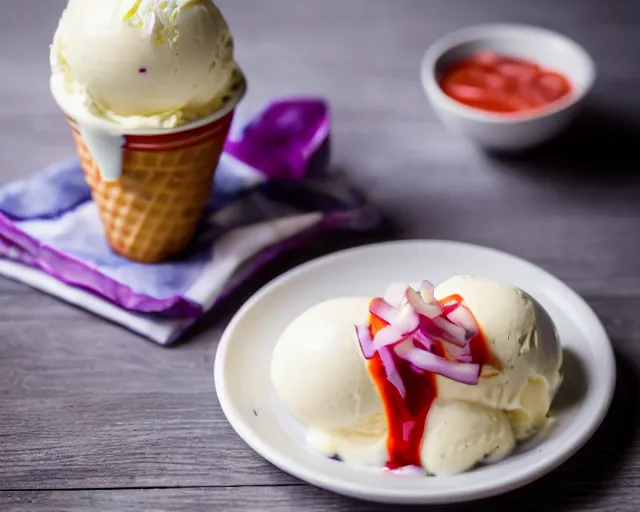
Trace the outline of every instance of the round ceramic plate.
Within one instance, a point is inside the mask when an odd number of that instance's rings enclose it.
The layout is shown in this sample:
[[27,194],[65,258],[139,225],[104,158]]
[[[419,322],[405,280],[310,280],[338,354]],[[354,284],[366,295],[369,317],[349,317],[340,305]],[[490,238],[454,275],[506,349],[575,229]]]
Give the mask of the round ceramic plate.
[[[215,385],[222,408],[232,426],[250,447],[279,468],[313,485],[356,498],[387,503],[427,504],[450,503],[478,499],[505,492],[529,483],[555,468],[579,449],[592,435],[604,418],[612,397],[615,381],[615,366],[613,352],[605,330],[592,310],[574,291],[539,267],[510,255],[487,248],[445,241],[407,241],[372,245],[336,253],[305,264],[279,277],[254,295],[233,318],[221,339],[215,362]],[[527,291],[547,309],[556,324],[564,351],[564,381],[552,408],[557,416],[556,427],[519,446],[515,453],[504,461],[482,466],[461,475],[429,478],[413,475],[398,475],[378,469],[352,467],[311,451],[304,443],[304,429],[284,409],[273,392],[270,381],[270,358],[276,341],[287,324],[306,309],[325,299],[344,296],[381,296],[390,282],[419,282],[424,279],[437,283],[457,274],[485,275],[509,282]]]

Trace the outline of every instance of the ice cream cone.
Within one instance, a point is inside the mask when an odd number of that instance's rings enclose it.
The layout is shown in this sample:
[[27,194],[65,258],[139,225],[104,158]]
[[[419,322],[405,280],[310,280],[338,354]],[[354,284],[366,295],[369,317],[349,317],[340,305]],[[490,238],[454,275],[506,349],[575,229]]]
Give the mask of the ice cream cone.
[[[148,263],[164,261],[182,251],[192,238],[211,191],[213,177],[237,105],[246,92],[246,80],[234,57],[233,39],[223,15],[212,2],[123,2],[119,0],[69,0],[61,16],[50,49],[50,86],[53,97],[71,124],[82,167],[104,226],[107,241],[116,252],[132,260]],[[95,23],[84,23],[90,17]]]
[[118,253],[131,260],[147,263],[160,262],[178,253],[188,245],[192,238],[211,192],[214,173],[220,157],[233,115],[233,111],[207,124],[193,129],[163,134],[125,135],[121,149],[122,161],[122,172],[117,180],[105,180],[94,158],[88,148],[82,133],[73,119],[68,117],[72,127],[77,150],[87,182],[91,188],[93,198],[98,208],[108,243]]

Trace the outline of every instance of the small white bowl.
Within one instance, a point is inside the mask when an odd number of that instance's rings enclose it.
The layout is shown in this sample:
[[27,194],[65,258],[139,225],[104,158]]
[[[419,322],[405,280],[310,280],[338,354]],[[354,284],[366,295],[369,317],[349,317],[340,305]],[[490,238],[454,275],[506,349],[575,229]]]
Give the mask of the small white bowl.
[[[546,29],[518,24],[489,24],[469,27],[450,33],[433,44],[426,52],[421,64],[421,80],[427,96],[437,116],[449,129],[462,135],[477,145],[487,150],[510,151],[528,149],[552,138],[566,127],[578,111],[594,82],[596,73],[593,61],[586,51],[574,41],[563,35]],[[448,96],[441,88],[438,81],[446,66],[480,51],[489,51],[534,61],[542,67],[562,73],[569,79],[573,88],[571,94],[551,104],[546,108],[534,111],[530,114],[507,115],[485,111],[468,106]]]

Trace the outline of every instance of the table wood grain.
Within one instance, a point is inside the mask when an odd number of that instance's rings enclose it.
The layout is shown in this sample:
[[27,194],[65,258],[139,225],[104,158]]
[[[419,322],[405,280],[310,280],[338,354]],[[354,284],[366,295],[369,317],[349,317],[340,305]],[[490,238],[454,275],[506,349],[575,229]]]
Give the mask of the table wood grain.
[[[177,348],[161,348],[101,319],[9,280],[0,279],[0,511],[274,510],[345,511],[402,510],[348,499],[308,486],[276,469],[250,450],[227,424],[213,389],[212,362],[219,337],[234,311],[264,283],[297,264],[332,250],[387,238],[445,238],[489,245],[526,258],[557,275],[584,296],[602,319],[615,345],[619,376],[612,409],[594,438],[566,464],[527,488],[475,504],[441,508],[447,510],[640,511],[640,178],[637,153],[640,140],[640,5],[637,1],[561,0],[347,0],[219,0],[236,37],[238,59],[250,79],[250,91],[238,115],[247,116],[269,97],[290,94],[321,94],[332,103],[334,166],[369,194],[388,219],[383,229],[367,235],[339,234],[290,253],[264,270],[197,326]],[[423,49],[446,32],[472,23],[503,20],[538,24],[564,32],[585,45],[598,64],[599,78],[584,114],[563,138],[535,153],[510,158],[485,156],[444,130],[426,104],[417,74]],[[63,0],[3,0],[0,25],[0,184],[22,177],[74,152],[68,130],[48,92],[48,48]]]

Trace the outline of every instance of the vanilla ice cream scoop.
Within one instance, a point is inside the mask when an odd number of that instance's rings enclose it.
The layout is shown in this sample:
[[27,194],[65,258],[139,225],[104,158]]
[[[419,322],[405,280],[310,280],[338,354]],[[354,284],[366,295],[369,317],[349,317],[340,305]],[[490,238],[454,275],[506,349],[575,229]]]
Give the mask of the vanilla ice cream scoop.
[[83,110],[130,128],[145,127],[171,127],[206,116],[219,109],[228,98],[229,93],[242,79],[233,58],[233,41],[226,22],[217,7],[209,0],[70,0],[60,20],[51,49],[52,87],[65,95],[76,111]]
[[547,312],[527,293],[509,284],[480,276],[456,276],[440,284],[435,290],[436,298],[440,300],[457,295],[463,299],[462,304],[471,311],[482,332],[489,350],[497,365],[496,372],[485,372],[486,376],[480,379],[477,385],[471,386],[441,377],[437,377],[438,397],[449,399],[459,399],[484,405],[493,409],[506,411],[517,439],[526,438],[532,430],[544,425],[553,398],[562,380],[561,370],[562,354],[555,327]]
[[421,450],[421,460],[423,467],[430,472],[439,476],[459,473],[473,468],[479,461],[490,462],[502,459],[512,452],[515,446],[515,439],[508,418],[504,412],[475,403],[459,400],[437,399],[432,406],[428,415]]
[[323,302],[309,309],[299,316],[285,329],[274,348],[271,364],[271,378],[273,386],[289,412],[302,423],[320,430],[332,432],[356,430],[373,435],[384,433],[385,427],[383,407],[360,350],[354,325],[368,322],[368,298],[339,298]]

